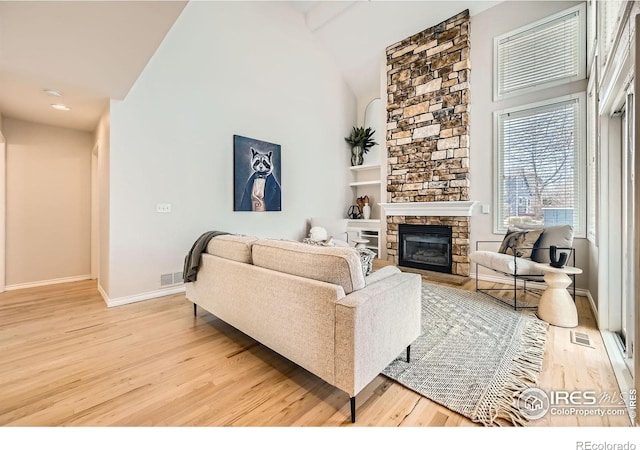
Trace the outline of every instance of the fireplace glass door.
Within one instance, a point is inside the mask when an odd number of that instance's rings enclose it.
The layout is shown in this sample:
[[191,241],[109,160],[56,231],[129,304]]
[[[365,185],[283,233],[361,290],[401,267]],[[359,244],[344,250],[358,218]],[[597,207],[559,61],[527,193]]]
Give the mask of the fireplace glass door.
[[452,238],[451,227],[424,225],[400,225],[399,230],[400,243],[399,248],[399,265],[402,266],[447,273],[451,273],[452,261]]

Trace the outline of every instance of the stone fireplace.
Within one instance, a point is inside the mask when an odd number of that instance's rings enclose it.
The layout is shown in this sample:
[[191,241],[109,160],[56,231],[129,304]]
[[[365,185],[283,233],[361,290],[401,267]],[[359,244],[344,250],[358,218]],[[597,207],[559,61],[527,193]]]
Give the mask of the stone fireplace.
[[399,263],[399,225],[431,225],[451,228],[451,273],[464,276],[469,275],[469,219],[474,202],[469,202],[469,101],[470,97],[469,76],[469,14],[467,10],[437,25],[405,39],[387,48],[387,203],[382,204],[387,220],[387,258]]
[[[443,201],[439,202],[399,202],[382,204],[387,220],[387,258],[399,265],[399,230],[401,224],[416,225],[431,225],[451,228],[451,269],[448,273],[464,276],[469,276],[469,221],[474,205],[478,202],[470,201]],[[435,270],[432,268],[428,269],[422,268],[426,270]]]

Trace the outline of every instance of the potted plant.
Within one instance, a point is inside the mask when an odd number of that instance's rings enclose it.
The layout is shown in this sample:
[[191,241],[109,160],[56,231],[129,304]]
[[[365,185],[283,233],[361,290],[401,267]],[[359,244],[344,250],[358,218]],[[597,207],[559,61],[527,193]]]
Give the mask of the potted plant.
[[378,144],[373,141],[372,137],[375,132],[369,127],[365,129],[364,127],[356,127],[354,126],[349,136],[344,139],[351,145],[352,158],[351,156],[351,166],[363,165],[363,154],[366,154],[372,146]]

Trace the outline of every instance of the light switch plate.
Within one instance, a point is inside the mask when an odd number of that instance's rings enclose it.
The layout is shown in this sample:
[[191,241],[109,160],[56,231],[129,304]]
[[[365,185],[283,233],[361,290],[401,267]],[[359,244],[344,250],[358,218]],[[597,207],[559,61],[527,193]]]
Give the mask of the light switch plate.
[[490,212],[490,204],[482,204],[482,209],[481,207],[482,213],[483,214],[489,214]]

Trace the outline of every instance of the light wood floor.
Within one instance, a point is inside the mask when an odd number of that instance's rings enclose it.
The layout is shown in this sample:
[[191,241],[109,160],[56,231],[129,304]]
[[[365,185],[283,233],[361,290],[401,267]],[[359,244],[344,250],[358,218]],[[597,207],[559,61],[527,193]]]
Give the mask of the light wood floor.
[[[95,282],[87,281],[2,293],[0,300],[0,425],[16,426],[350,426],[348,396],[199,308],[197,319],[192,316],[192,304],[181,294],[108,309],[97,291]],[[569,342],[569,330],[551,327],[540,385],[543,389],[590,389],[599,392],[617,392],[617,385],[586,299],[578,298],[580,330],[590,335],[596,348],[578,346]],[[357,396],[358,408],[357,426],[476,426],[470,421],[380,375]],[[548,416],[532,425],[576,426],[627,426],[629,417]],[[474,283],[470,281],[461,287],[472,291]]]

